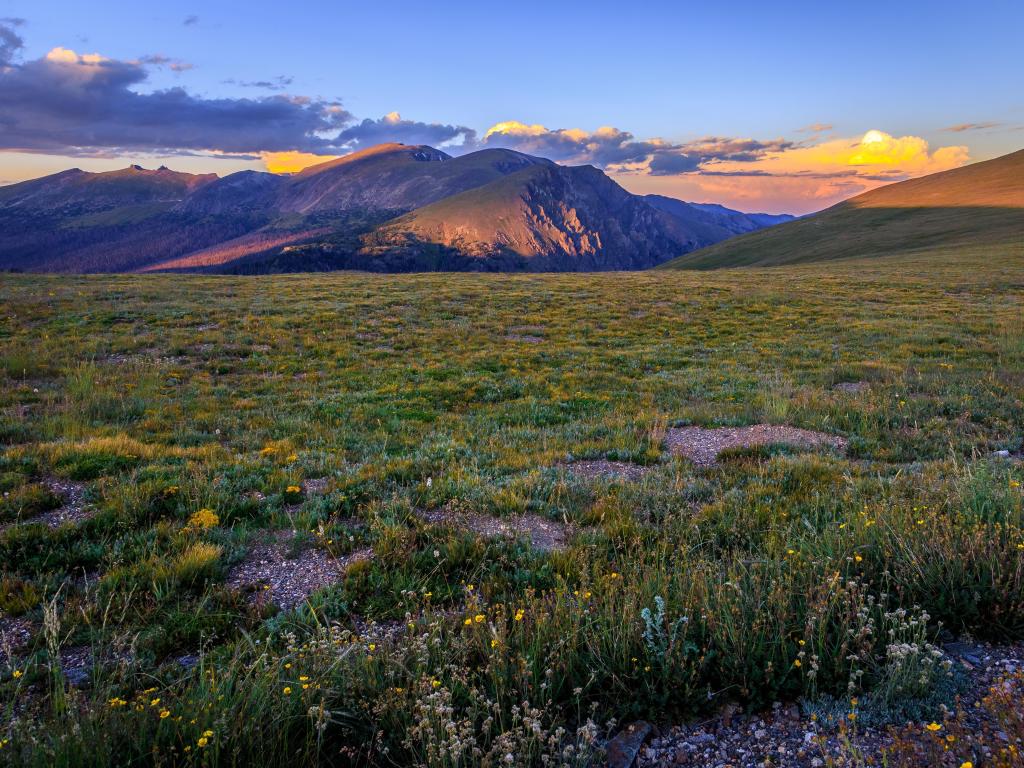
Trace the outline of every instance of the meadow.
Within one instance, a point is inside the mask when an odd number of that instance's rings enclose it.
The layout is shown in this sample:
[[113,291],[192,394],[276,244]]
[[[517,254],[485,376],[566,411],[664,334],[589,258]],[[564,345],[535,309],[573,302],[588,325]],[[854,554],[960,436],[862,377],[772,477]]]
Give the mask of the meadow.
[[[568,275],[377,275],[346,273],[256,277],[0,275],[0,630],[0,762],[12,765],[586,765],[601,760],[602,740],[632,719],[677,722],[714,712],[730,701],[755,710],[781,700],[890,722],[939,718],[957,693],[936,649],[956,638],[1012,644],[1024,633],[1024,246],[994,246],[909,253],[892,259],[759,269]],[[698,466],[666,449],[666,434],[683,425],[718,427],[763,423],[796,426],[844,438],[845,450],[804,450],[776,444],[726,451],[713,466]],[[245,580],[277,555],[252,558],[276,542],[286,569],[316,577],[333,562],[338,577],[291,601],[273,578]],[[489,536],[480,520],[545,526],[558,534],[540,547],[530,534]],[[577,471],[586,460],[630,471]]]

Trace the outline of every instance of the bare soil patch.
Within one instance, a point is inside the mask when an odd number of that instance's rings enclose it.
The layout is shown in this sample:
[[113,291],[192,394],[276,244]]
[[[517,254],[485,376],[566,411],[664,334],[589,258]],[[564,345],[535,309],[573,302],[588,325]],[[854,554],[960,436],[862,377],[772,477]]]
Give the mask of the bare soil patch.
[[807,449],[831,448],[844,451],[848,442],[843,438],[825,433],[782,425],[757,424],[752,426],[719,428],[685,427],[667,429],[666,444],[673,454],[685,457],[698,466],[705,467],[713,466],[721,452],[728,449],[746,448],[776,444],[784,444]]
[[546,340],[542,337],[528,334],[516,334],[510,333],[505,336],[506,340],[515,342],[533,344],[541,344]]
[[296,557],[289,557],[293,535],[289,532],[268,533],[268,540],[252,546],[244,560],[232,569],[226,583],[230,588],[248,591],[250,603],[260,606],[270,603],[284,610],[289,610],[305,602],[313,592],[342,581],[349,566],[357,562],[372,558],[372,551],[368,548],[360,549],[340,558],[335,558],[326,551],[312,546],[302,550]]
[[651,467],[636,464],[629,462],[606,460],[578,460],[562,464],[573,475],[587,479],[602,478],[623,479],[629,482],[634,482],[639,480],[650,471]]
[[528,538],[533,548],[542,551],[554,551],[564,549],[571,529],[564,524],[547,520],[535,515],[525,515],[501,518],[469,512],[464,512],[447,506],[440,509],[421,512],[420,515],[425,522],[436,525],[444,525],[471,531],[476,534],[488,538],[505,537]]

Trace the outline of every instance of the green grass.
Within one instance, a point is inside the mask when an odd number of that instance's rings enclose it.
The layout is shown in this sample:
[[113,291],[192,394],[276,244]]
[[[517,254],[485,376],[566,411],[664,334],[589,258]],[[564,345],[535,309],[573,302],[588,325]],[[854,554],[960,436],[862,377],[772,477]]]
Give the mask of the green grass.
[[[770,270],[582,275],[318,275],[241,278],[163,275],[74,277],[4,276],[0,285],[0,483],[5,518],[41,511],[54,504],[39,488],[49,478],[85,481],[96,515],[77,527],[15,526],[0,532],[0,611],[31,623],[32,641],[0,666],[1,759],[15,765],[479,764],[514,756],[522,766],[556,753],[568,764],[590,763],[609,719],[676,719],[712,712],[728,700],[752,707],[801,697],[823,709],[855,692],[869,702],[916,696],[924,712],[947,688],[904,691],[915,661],[892,660],[880,639],[901,608],[927,621],[904,639],[916,648],[962,634],[1000,641],[1024,639],[1024,469],[989,454],[1024,447],[1024,250],[980,247],[957,253]],[[231,569],[271,529],[303,532],[295,547],[317,546],[338,557],[371,545],[377,556],[291,613],[256,609],[224,584]],[[718,467],[703,471],[664,453],[665,426],[750,424],[764,421],[829,431],[849,439],[849,455],[795,453],[775,447],[731,453]],[[534,514],[575,527],[566,550],[536,553],[523,541],[481,539],[457,526],[429,525],[414,511],[449,506],[495,516]],[[569,457],[629,459],[653,467],[638,483],[576,479],[558,465]],[[72,689],[54,669],[59,647],[95,652],[88,685]],[[299,495],[287,487],[329,476],[326,495]],[[869,381],[863,393],[837,392],[836,382]],[[509,341],[525,325],[542,343]],[[392,622],[387,638],[365,630],[373,622]],[[216,524],[196,524],[201,509],[214,511]],[[185,669],[174,660],[188,653],[201,661]]]

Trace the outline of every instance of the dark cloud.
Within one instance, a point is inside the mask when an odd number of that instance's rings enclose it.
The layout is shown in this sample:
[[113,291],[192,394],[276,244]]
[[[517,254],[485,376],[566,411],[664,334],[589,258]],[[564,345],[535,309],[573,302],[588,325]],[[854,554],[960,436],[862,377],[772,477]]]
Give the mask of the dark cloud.
[[[722,162],[745,163],[756,162],[769,153],[785,151],[796,146],[794,142],[781,139],[766,141],[717,137],[707,137],[675,146],[661,148],[653,154],[649,166],[650,174],[657,176],[678,175],[684,173],[692,173],[713,174],[715,164]],[[743,171],[730,173],[730,175],[744,175]]]
[[977,123],[964,123],[950,126],[943,129],[943,131],[956,133],[994,128],[1002,125],[1002,123],[996,122],[981,122]]
[[665,176],[708,172],[718,162],[755,162],[771,152],[783,151],[797,145],[793,142],[783,140],[763,141],[717,137],[708,137],[680,144],[658,140],[640,141],[629,132],[607,126],[591,133],[574,129],[549,130],[541,126],[510,121],[493,127],[484,138],[483,144],[487,146],[502,146],[564,162],[592,164],[599,167],[624,172],[634,171],[644,164],[651,175]]
[[[352,122],[352,116],[337,103],[281,95],[252,99],[204,99],[177,87],[143,94],[132,89],[147,80],[146,63],[111,60],[96,56],[80,56],[59,47],[43,58],[0,69],[0,148],[44,152],[83,153],[114,149],[184,151],[213,150],[234,153],[289,150],[328,151],[335,145],[329,138]],[[7,63],[22,45],[9,23],[3,28]]]
[[17,18],[4,18],[0,20],[0,68],[7,66],[13,61],[14,54],[22,48],[24,43],[21,37],[15,32],[15,28],[23,24],[25,20]]
[[187,15],[183,21],[183,26],[196,26],[199,22],[199,16],[195,15]]
[[476,142],[476,132],[472,129],[464,126],[435,123],[425,123],[403,119],[396,111],[379,119],[365,119],[344,129],[331,142],[339,147],[351,146],[364,147],[382,143],[397,142],[407,144],[426,144],[435,146],[453,142],[466,146],[474,146]]

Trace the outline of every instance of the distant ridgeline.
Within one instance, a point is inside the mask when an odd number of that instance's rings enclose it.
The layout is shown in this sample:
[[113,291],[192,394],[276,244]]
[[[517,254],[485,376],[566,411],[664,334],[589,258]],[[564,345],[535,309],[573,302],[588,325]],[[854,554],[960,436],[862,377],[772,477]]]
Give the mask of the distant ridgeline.
[[488,149],[454,158],[430,147],[386,144],[318,165],[291,176],[245,171],[223,177],[133,167],[108,173],[89,173],[76,169],[0,188],[0,270],[66,272],[191,271],[246,273],[356,269],[384,272],[451,270],[484,271],[579,271],[647,268],[735,236],[788,220],[793,217],[742,213],[719,206],[691,204],[663,196],[634,196],[592,166],[568,167],[510,150]]

